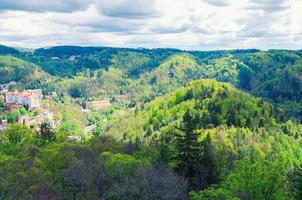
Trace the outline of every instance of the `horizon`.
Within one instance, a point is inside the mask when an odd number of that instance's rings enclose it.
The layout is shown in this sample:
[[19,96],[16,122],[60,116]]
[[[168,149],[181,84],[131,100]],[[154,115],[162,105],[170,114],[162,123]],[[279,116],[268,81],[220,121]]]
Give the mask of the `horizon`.
[[19,48],[24,49],[31,50],[44,49],[48,49],[56,47],[72,47],[91,48],[89,47],[96,48],[108,48],[127,49],[145,49],[149,50],[160,49],[173,49],[185,52],[195,52],[193,51],[201,52],[220,51],[229,51],[244,50],[242,51],[254,50],[267,52],[268,51],[275,51],[273,50],[279,51],[283,51],[281,50],[288,51],[298,51],[302,50],[302,46],[301,48],[293,49],[287,49],[281,48],[277,49],[269,49],[251,48],[247,48],[221,49],[212,49],[208,50],[194,49],[182,49],[178,48],[162,47],[155,47],[151,48],[147,47],[132,47],[112,46],[92,45],[78,45],[66,44],[50,46],[44,46],[33,48],[29,48],[22,46],[11,46],[3,44],[0,43],[0,46],[5,46],[11,48],[17,49],[18,50]]
[[170,0],[161,1],[157,0],[148,1],[144,0],[71,0],[67,1],[59,0],[52,1],[48,0],[41,2],[37,0],[0,0],[0,44],[8,46],[32,48],[69,45],[78,46],[105,46],[125,48],[173,48],[187,50],[197,50],[201,51],[241,49],[259,49],[263,50],[274,49],[285,49],[296,50],[302,48],[302,26],[300,22],[302,18],[302,2],[298,0],[267,0],[263,1],[257,0],[194,0],[190,1]]

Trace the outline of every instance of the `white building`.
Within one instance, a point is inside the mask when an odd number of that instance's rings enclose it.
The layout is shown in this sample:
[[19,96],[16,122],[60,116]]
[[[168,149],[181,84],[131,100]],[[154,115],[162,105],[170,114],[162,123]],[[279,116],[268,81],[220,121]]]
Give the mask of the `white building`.
[[34,108],[40,107],[41,103],[42,95],[42,90],[38,89],[36,90],[26,90],[22,92],[15,91],[6,93],[6,104],[10,104],[19,105],[28,106],[29,109]]

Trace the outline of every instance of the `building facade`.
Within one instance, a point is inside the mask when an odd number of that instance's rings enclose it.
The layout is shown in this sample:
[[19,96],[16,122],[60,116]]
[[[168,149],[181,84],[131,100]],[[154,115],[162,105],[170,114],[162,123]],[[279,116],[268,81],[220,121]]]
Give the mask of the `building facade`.
[[26,90],[22,92],[15,91],[6,93],[6,104],[11,105],[20,105],[27,106],[29,109],[36,108],[40,107],[42,98],[42,90],[38,89],[36,90]]

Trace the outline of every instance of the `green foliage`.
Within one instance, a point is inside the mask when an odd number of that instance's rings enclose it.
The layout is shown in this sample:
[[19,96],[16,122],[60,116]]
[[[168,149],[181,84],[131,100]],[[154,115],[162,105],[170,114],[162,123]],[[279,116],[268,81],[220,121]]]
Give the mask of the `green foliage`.
[[37,66],[31,63],[25,61],[19,58],[11,56],[0,56],[0,82],[1,84],[6,83],[8,83],[12,81],[21,81],[24,83],[37,80],[37,79],[41,79],[45,78],[43,72],[41,72]]
[[11,54],[9,55],[19,54],[20,52],[14,48],[9,47],[2,45],[0,45],[0,55],[6,55]]
[[200,192],[191,192],[190,195],[190,199],[193,200],[241,200],[233,195],[231,192],[222,188],[217,188],[211,187],[209,188],[204,190]]
[[53,142],[56,138],[55,132],[54,131],[50,124],[46,122],[45,122],[40,125],[40,133],[41,139],[45,142]]
[[293,196],[297,199],[301,199],[302,197],[302,177],[301,166],[300,166],[296,168],[290,177],[291,181],[290,179],[292,185],[291,186],[292,190],[290,191],[294,194]]
[[[144,105],[144,109],[135,116],[122,118],[123,122],[117,122],[118,126],[113,129],[126,130],[128,134],[135,134],[139,131],[143,132],[142,127],[145,131],[150,126],[155,131],[167,129],[170,126],[178,127],[185,112],[193,109],[198,112],[199,121],[196,125],[197,128],[210,128],[225,124],[229,126],[233,125],[240,127],[253,127],[275,125],[278,118],[278,111],[270,104],[258,98],[253,97],[236,89],[228,84],[210,80],[201,80],[197,81],[194,81],[178,89],[172,93],[156,99],[149,103]],[[137,128],[126,127],[132,123],[128,121],[135,121]],[[131,131],[136,131],[135,133]]]
[[[12,49],[0,45],[0,60],[0,83],[17,81],[16,89],[41,88],[45,94],[55,91],[54,100],[43,100],[44,106],[55,112],[57,118],[61,123],[57,129],[53,130],[46,124],[41,125],[40,133],[35,133],[30,129],[13,123],[1,134],[0,147],[0,199],[161,199],[188,199],[188,191],[191,199],[236,200],[289,199],[300,198],[301,175],[298,169],[302,162],[301,136],[302,126],[296,121],[302,117],[301,51],[273,50],[269,51],[245,50],[198,52],[183,51],[172,49],[131,49],[100,47],[79,47],[67,46],[16,52]],[[114,106],[110,109],[84,114],[79,105],[83,105],[87,100],[103,100],[108,98]],[[16,122],[19,115],[30,114],[22,108],[1,114],[2,119],[8,119],[9,123]],[[80,135],[85,139],[82,144],[65,144],[67,135]],[[85,134],[83,128],[94,123],[97,127],[94,136]],[[214,80],[197,80],[205,78],[226,82],[220,83]],[[4,106],[3,98],[0,107],[2,113]],[[257,98],[245,92],[261,97]],[[290,179],[288,173],[295,178]],[[275,107],[280,106],[284,111]]]
[[285,183],[287,182],[286,169],[284,163],[277,161],[272,161],[264,159],[256,160],[242,159],[231,175],[227,177],[226,181],[223,183],[225,188],[226,188],[241,199],[266,199],[271,200],[276,199],[286,199],[285,191],[286,187]]
[[2,136],[2,141],[7,144],[12,145],[22,145],[28,143],[30,143],[33,137],[33,133],[32,130],[24,126],[17,124],[11,124],[4,132]]
[[19,108],[19,111],[22,116],[24,116],[28,114],[27,110],[26,110],[23,106]]
[[176,165],[178,172],[189,180],[189,188],[190,190],[198,188],[195,182],[194,184],[194,179],[201,169],[199,169],[199,165],[201,161],[201,156],[203,152],[202,151],[201,146],[198,142],[198,138],[199,134],[194,132],[196,123],[198,122],[198,118],[193,114],[187,111],[184,115],[183,120],[183,124],[181,128],[180,133],[176,133],[176,147],[177,153],[175,157]]

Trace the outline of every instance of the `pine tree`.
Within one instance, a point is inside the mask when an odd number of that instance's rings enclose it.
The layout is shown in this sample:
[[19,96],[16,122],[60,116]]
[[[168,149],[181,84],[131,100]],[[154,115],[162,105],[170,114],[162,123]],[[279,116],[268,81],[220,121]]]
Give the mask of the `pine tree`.
[[182,175],[188,179],[189,185],[189,191],[195,188],[194,178],[198,172],[198,169],[200,158],[201,147],[198,141],[199,134],[195,132],[195,127],[198,121],[196,116],[187,111],[184,115],[183,119],[183,123],[181,128],[176,135],[176,145],[177,153],[175,158],[177,165],[177,171]]
[[295,194],[296,199],[302,199],[302,168],[301,166],[297,168],[293,174],[291,178],[292,186],[293,186],[293,190]]
[[198,177],[197,188],[200,190],[204,189],[209,185],[218,183],[218,178],[217,169],[212,149],[212,143],[211,138],[209,133],[201,143],[201,152],[199,165],[198,170]]

